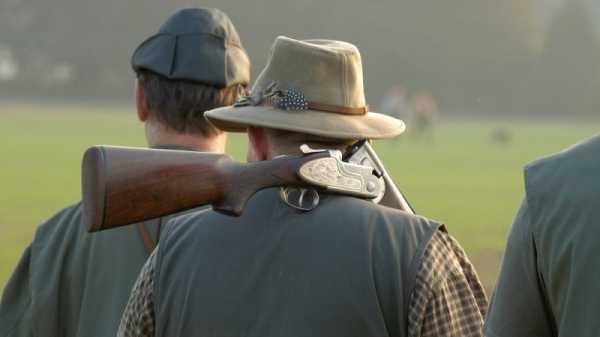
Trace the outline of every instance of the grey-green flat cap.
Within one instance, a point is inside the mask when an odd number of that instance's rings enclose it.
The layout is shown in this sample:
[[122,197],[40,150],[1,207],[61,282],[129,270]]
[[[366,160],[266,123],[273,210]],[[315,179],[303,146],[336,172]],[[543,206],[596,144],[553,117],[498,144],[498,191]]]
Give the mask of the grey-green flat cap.
[[134,51],[131,62],[135,71],[143,69],[151,71],[170,79],[193,81],[217,87],[226,87],[236,84],[248,85],[250,78],[250,62],[247,54],[241,43],[237,30],[227,15],[218,9],[200,8],[189,8],[177,11],[160,27],[159,32],[146,40]]

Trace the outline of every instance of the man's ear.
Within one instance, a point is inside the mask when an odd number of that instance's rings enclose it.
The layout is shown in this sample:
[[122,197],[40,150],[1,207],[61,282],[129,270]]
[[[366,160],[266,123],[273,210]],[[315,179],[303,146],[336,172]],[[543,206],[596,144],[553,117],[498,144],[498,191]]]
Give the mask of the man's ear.
[[135,87],[135,94],[136,106],[138,118],[141,122],[146,122],[149,117],[149,113],[147,103],[143,86],[140,80],[136,78]]
[[269,145],[266,133],[263,128],[252,127],[248,127],[247,134],[248,132],[249,146],[247,159],[249,162],[258,161],[269,160],[270,158]]

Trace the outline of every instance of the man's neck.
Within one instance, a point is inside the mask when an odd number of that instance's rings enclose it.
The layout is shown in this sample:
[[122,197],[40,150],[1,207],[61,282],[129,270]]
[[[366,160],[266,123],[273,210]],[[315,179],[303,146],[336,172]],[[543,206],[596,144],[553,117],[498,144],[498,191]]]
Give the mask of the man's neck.
[[146,123],[146,136],[147,142],[150,147],[158,147],[171,146],[184,148],[197,151],[208,152],[222,153],[225,151],[226,139],[225,133],[210,137],[204,137],[201,135],[195,134],[179,133],[168,129],[161,125],[150,125],[150,123]]

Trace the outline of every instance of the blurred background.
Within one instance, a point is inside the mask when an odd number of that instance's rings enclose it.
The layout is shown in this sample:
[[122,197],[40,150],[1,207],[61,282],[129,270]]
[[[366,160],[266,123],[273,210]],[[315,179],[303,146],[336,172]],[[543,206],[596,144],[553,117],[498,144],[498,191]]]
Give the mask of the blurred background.
[[[597,132],[600,118],[600,2],[593,0],[405,0],[183,1],[151,0],[0,0],[0,209],[0,290],[32,237],[38,224],[66,205],[80,199],[79,166],[84,148],[95,143],[144,146],[142,126],[136,122],[131,96],[134,77],[128,61],[134,48],[157,30],[160,24],[177,8],[193,6],[218,7],[230,15],[253,62],[253,78],[265,64],[270,46],[276,35],[286,35],[297,39],[324,38],[345,40],[356,44],[363,55],[365,84],[369,105],[374,109],[406,120],[410,131],[398,139],[377,144],[378,151],[398,183],[419,213],[443,221],[465,246],[490,291],[494,284],[506,236],[522,195],[522,167],[531,160],[562,149]],[[245,138],[234,135],[228,149],[237,159],[244,160]]]

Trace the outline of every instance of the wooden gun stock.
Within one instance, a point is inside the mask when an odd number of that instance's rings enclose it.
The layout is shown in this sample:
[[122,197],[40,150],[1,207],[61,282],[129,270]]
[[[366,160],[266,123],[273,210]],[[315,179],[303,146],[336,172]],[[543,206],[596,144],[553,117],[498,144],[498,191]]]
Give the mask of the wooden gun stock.
[[236,162],[224,154],[203,153],[188,151],[164,150],[106,146],[93,146],[84,153],[82,169],[83,218],[88,231],[93,232],[125,225],[166,215],[212,203],[214,210],[233,215],[240,215],[248,199],[258,190],[269,187],[286,185],[291,186],[302,186],[307,184],[299,178],[297,172],[304,163],[319,158],[328,156],[328,153],[317,153],[296,157],[288,156],[266,161],[244,164]]

